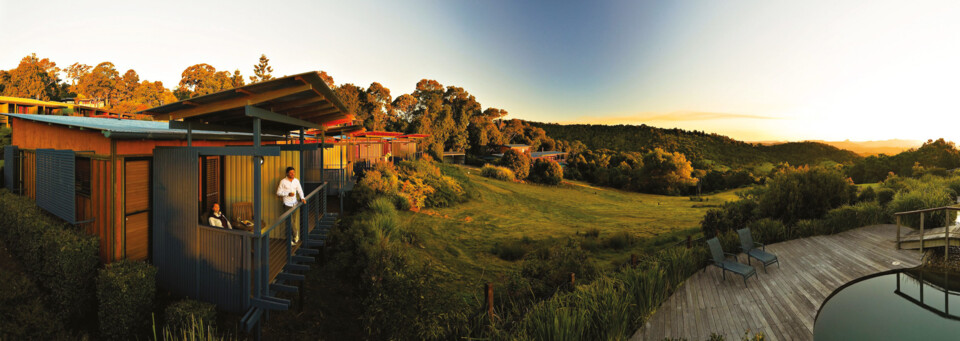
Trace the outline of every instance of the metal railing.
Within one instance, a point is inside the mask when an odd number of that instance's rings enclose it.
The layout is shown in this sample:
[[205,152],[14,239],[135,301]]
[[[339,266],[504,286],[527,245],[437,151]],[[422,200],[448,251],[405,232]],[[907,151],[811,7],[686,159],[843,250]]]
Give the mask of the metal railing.
[[[292,263],[294,252],[294,246],[307,240],[310,232],[315,228],[319,226],[321,221],[326,214],[326,197],[327,183],[325,182],[308,194],[305,199],[306,203],[300,202],[283,213],[267,228],[263,229],[259,240],[253,241],[261,243],[261,253],[254,256],[259,256],[259,262],[254,261],[254,265],[257,269],[256,274],[258,283],[261,283],[258,287],[262,294],[267,294],[270,283],[273,279],[270,273],[270,235],[278,226],[285,226],[286,232],[285,236],[282,240],[286,249],[286,260],[284,264]],[[299,217],[299,226],[294,227],[295,217]],[[310,212],[315,212],[314,218],[310,217]],[[299,237],[299,241],[295,240],[295,236]],[[298,231],[296,236],[293,232]]]

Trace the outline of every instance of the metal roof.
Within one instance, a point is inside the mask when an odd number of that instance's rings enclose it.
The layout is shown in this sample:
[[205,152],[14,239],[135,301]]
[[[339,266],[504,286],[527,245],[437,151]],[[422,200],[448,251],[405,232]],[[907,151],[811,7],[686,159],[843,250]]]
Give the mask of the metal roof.
[[[60,125],[66,127],[101,131],[105,137],[116,139],[186,139],[186,129],[172,129],[167,122],[105,118],[27,114],[18,114],[0,113],[12,117],[37,122]],[[194,139],[201,140],[245,140],[252,139],[252,133],[243,133],[203,130],[193,130],[192,134]],[[264,135],[264,140],[280,140],[283,136],[269,135]]]
[[[318,72],[308,72],[252,84],[180,101],[145,110],[140,113],[152,115],[159,120],[179,120],[190,121],[205,125],[217,125],[238,127],[246,130],[252,130],[252,120],[256,117],[263,118],[262,127],[265,131],[291,131],[302,127],[318,129],[324,129],[327,123],[354,119],[354,114],[350,112],[333,91],[323,80]],[[245,109],[249,106],[267,111],[253,114]]]
[[568,154],[567,152],[555,151],[546,151],[542,152],[532,152],[530,153],[532,158],[534,158],[553,155],[563,155]]
[[530,145],[524,144],[506,144],[502,146],[504,146],[513,148],[518,147],[530,147]]

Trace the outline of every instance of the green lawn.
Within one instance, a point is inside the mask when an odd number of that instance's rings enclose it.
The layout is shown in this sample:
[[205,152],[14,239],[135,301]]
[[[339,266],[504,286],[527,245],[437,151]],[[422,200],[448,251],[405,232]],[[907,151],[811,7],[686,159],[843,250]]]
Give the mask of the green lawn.
[[621,249],[596,248],[592,254],[602,268],[611,269],[629,259],[631,253],[639,254],[684,241],[685,237],[699,232],[699,223],[705,211],[726,201],[738,199],[734,190],[704,197],[710,199],[703,202],[691,201],[689,197],[678,197],[644,194],[590,186],[584,183],[576,182],[555,187],[507,182],[481,177],[477,168],[462,167],[470,181],[474,182],[478,197],[466,203],[450,208],[430,210],[421,213],[405,212],[401,215],[405,225],[417,234],[417,245],[422,251],[419,256],[432,259],[439,269],[471,288],[476,284],[494,280],[505,271],[518,266],[520,262],[505,261],[490,252],[496,244],[514,241],[526,237],[540,243],[583,237],[576,234],[598,228],[600,241],[612,234],[624,231],[636,236],[638,240],[633,246]]

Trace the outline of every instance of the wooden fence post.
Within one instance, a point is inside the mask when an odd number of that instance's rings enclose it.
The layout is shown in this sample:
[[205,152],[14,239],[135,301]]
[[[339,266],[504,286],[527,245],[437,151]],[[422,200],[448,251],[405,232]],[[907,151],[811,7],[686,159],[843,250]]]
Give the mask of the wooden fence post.
[[570,276],[570,283],[571,287],[574,287],[575,285],[575,273],[571,272],[569,276]]
[[901,216],[897,214],[896,218],[897,230],[896,249],[899,250],[901,249],[901,238],[900,233],[901,235]]
[[688,249],[692,248],[692,236],[689,236],[689,234],[686,238],[686,246]]
[[490,319],[492,325],[494,321],[494,310],[493,306],[494,302],[494,296],[493,287],[492,283],[487,282],[486,285],[486,299],[488,314]]
[[631,262],[630,262],[632,267],[635,268],[636,268],[637,264],[637,255],[635,254],[631,254]]
[[924,228],[925,212],[921,212],[920,215],[920,252],[923,253],[924,251]]

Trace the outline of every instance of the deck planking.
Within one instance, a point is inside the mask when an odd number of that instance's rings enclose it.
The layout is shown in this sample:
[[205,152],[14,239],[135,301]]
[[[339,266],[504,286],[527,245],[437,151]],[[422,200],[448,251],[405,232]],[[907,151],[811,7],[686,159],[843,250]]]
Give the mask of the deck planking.
[[[920,264],[920,253],[913,250],[896,250],[896,225],[877,225],[856,229],[833,235],[806,238],[768,245],[767,251],[777,254],[781,266],[773,265],[764,273],[762,266],[752,262],[757,269],[757,276],[750,278],[746,288],[740,277],[733,274],[724,281],[718,268],[710,267],[693,275],[642,325],[632,339],[637,340],[662,340],[666,338],[683,338],[691,340],[705,340],[713,333],[723,334],[727,339],[739,339],[747,330],[763,333],[768,340],[812,340],[814,320],[821,303],[838,287],[857,278],[886,270],[914,267]],[[739,260],[746,263],[745,255],[741,254]]]

